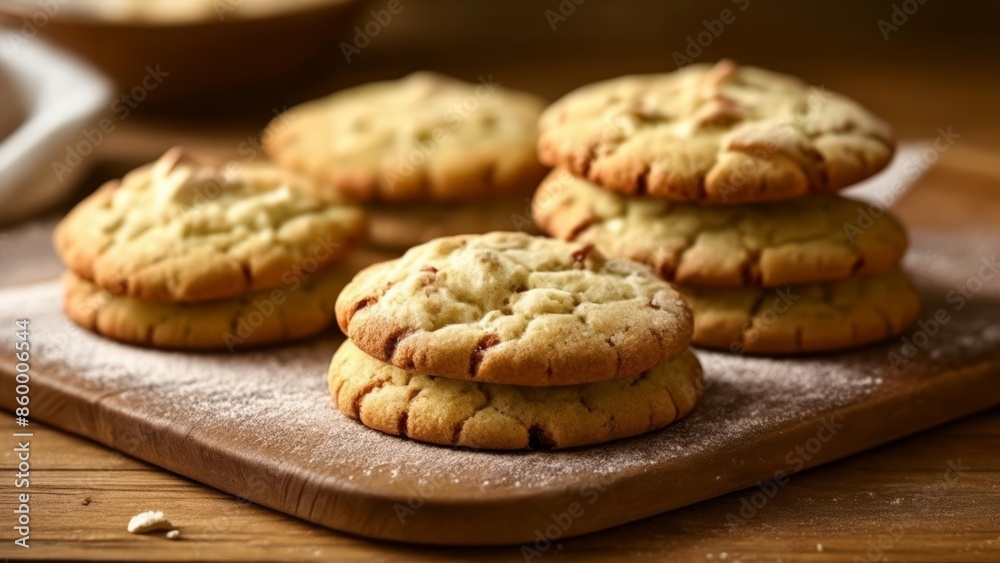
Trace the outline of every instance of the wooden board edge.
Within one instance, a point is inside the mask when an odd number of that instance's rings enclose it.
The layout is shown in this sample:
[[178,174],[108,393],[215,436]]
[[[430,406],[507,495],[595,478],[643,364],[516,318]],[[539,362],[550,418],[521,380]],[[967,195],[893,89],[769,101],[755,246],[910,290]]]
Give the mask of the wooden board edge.
[[[719,469],[728,473],[723,486],[704,478],[704,458],[685,459],[665,472],[623,474],[604,482],[596,480],[572,488],[486,501],[438,502],[431,498],[394,496],[347,489],[320,482],[308,482],[295,498],[270,499],[251,481],[232,478],[241,461],[239,452],[227,452],[191,436],[191,428],[144,428],[134,420],[114,420],[120,415],[102,406],[100,394],[48,406],[36,399],[32,413],[33,418],[120,450],[148,462],[229,493],[330,528],[375,539],[430,545],[530,545],[555,533],[555,524],[560,538],[576,536],[648,517],[773,479],[776,471],[794,472],[814,467],[999,404],[1000,394],[1000,358],[992,358],[942,374],[923,384],[916,393],[887,393],[815,416],[772,440],[727,450],[726,458],[753,461]],[[854,420],[800,466],[787,464],[789,442],[805,445],[819,434],[824,420],[841,419],[849,413]],[[191,460],[160,455],[155,445],[173,439],[187,439]],[[122,443],[108,430],[124,423],[134,426],[144,439]],[[34,397],[54,392],[55,384],[35,377],[31,386]],[[0,384],[13,384],[13,373],[9,366],[1,366]],[[265,468],[279,478],[286,478],[287,468],[276,467]],[[5,398],[1,407],[12,411],[13,402]],[[234,472],[220,472],[219,467],[232,467]],[[724,465],[726,460],[707,460]]]

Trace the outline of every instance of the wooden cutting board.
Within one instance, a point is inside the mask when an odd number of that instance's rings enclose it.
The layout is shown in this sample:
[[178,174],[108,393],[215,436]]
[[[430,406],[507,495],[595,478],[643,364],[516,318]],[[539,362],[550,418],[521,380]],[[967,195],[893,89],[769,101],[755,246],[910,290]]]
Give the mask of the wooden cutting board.
[[[545,553],[555,539],[606,528],[746,487],[745,505],[730,518],[751,518],[787,480],[784,474],[820,464],[1000,403],[1000,273],[984,267],[1000,247],[996,238],[940,238],[917,234],[907,265],[924,294],[923,324],[905,333],[913,351],[901,339],[855,352],[790,359],[747,358],[700,351],[708,386],[696,410],[686,419],[660,432],[607,445],[560,452],[496,453],[431,446],[380,434],[349,420],[333,409],[325,385],[326,366],[340,339],[331,336],[294,346],[272,348],[238,355],[166,353],[120,345],[89,334],[68,323],[60,311],[60,289],[57,280],[0,290],[0,347],[13,351],[16,319],[30,319],[31,365],[31,417],[79,434],[230,493],[325,526],[375,538],[430,544],[525,544],[521,549]],[[4,353],[0,368],[3,408],[13,410],[13,355]],[[948,321],[929,326],[943,312]]]

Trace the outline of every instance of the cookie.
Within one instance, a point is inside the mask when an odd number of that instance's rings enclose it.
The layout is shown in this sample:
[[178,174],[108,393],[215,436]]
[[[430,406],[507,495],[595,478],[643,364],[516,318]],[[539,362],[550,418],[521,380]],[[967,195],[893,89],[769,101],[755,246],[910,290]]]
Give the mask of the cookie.
[[411,249],[401,258],[372,266],[359,273],[337,298],[336,312],[339,325],[358,347],[376,358],[403,368],[447,377],[497,383],[544,386],[585,383],[638,374],[685,350],[692,331],[690,312],[679,294],[642,264],[607,258],[592,247],[517,233],[496,233],[441,238]]
[[834,195],[816,196],[786,201],[724,206],[709,206],[651,198],[631,198],[603,190],[562,170],[555,171],[542,183],[533,200],[533,213],[541,228],[559,239],[593,245],[608,255],[635,260],[649,265],[665,279],[681,284],[720,287],[758,286],[777,287],[793,284],[840,280],[856,276],[883,273],[895,268],[909,245],[904,226],[887,212],[872,219],[871,205]]
[[906,275],[900,269],[888,273],[822,284],[799,285],[776,289],[738,288],[680,288],[689,298],[695,317],[694,345],[738,353],[788,354],[840,350],[869,344],[900,334],[916,320],[920,305],[919,295]]
[[539,230],[530,218],[530,197],[498,197],[486,200],[449,203],[421,203],[401,205],[377,204],[366,206],[369,219],[368,241],[372,246],[385,249],[404,250],[440,237],[464,234],[480,234],[494,231],[517,230],[531,234],[539,234]]
[[702,369],[695,355],[686,349],[666,362],[634,376],[590,384],[539,388],[535,387],[472,382],[419,374],[381,362],[364,353],[348,341],[335,352],[329,371],[329,385],[335,404],[344,414],[376,430],[431,443],[489,449],[556,449],[600,443],[641,434],[665,427],[691,411],[702,389]]
[[804,195],[831,192],[861,181],[885,168],[893,156],[895,143],[888,127],[858,104],[838,94],[809,86],[794,77],[752,67],[740,67],[725,59],[715,65],[692,64],[672,73],[627,76],[585,86],[564,96],[544,111],[539,124],[539,157],[545,164],[561,167],[612,191],[683,201],[734,203],[797,198]]
[[296,107],[274,119],[263,136],[266,151],[273,160],[283,166],[317,178],[337,192],[358,201],[451,201],[477,199],[496,195],[528,192],[545,173],[534,152],[537,139],[536,122],[545,103],[533,95],[503,88],[489,76],[483,76],[478,83],[468,83],[430,72],[418,72],[397,80],[372,83],[352,88]]
[[65,294],[64,308],[68,317],[79,326],[111,339],[131,344],[161,349],[194,350],[233,350],[263,345],[293,341],[320,333],[332,325],[335,298],[358,269],[349,267],[349,263],[332,265],[316,273],[291,276],[287,285],[219,300],[195,303],[169,303],[140,300],[126,295],[113,294],[69,271],[64,276]]
[[144,300],[171,302],[193,302],[219,299],[280,286],[284,273],[297,267],[320,267],[332,263],[363,239],[366,227],[363,210],[331,199],[321,200],[307,194],[314,189],[307,180],[266,164],[232,162],[220,167],[195,162],[179,149],[171,149],[155,163],[130,172],[122,180],[109,182],[74,208],[56,228],[55,243],[63,262],[80,277],[110,291]]

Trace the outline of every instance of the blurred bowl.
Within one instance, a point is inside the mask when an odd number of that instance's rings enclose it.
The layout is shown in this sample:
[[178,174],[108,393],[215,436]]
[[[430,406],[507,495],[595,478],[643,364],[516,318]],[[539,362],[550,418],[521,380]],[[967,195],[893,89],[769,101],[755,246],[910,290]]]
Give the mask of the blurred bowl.
[[[238,13],[239,0],[215,0],[203,4],[218,7],[235,6],[232,13],[220,9],[196,18],[115,18],[98,12],[87,13],[69,4],[50,15],[33,2],[0,2],[0,17],[24,35],[39,34],[83,57],[105,72],[126,96],[134,91],[144,100],[135,105],[143,110],[187,105],[193,107],[226,106],[266,88],[280,89],[280,80],[302,69],[326,46],[334,45],[352,22],[360,3],[355,0],[319,0],[270,3],[271,9],[248,16]],[[102,5],[95,1],[87,5]]]

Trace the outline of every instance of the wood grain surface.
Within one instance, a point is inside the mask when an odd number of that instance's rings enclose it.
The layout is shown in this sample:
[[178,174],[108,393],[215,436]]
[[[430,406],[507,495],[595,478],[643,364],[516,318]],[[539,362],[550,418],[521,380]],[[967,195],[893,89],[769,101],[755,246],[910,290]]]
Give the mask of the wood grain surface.
[[[994,411],[795,477],[753,517],[736,526],[727,525],[727,515],[738,513],[755,489],[749,489],[615,529],[555,544],[546,559],[646,559],[652,556],[691,560],[753,559],[838,561],[858,557],[862,560],[992,561],[1000,557],[997,506],[1000,501],[1000,411]],[[29,554],[9,552],[9,535],[1,534],[0,555],[44,559],[85,558],[101,560],[376,560],[403,561],[450,559],[524,560],[516,549],[468,550],[435,550],[366,541],[294,520],[136,461],[124,455],[44,427],[37,436],[38,482],[42,482],[34,510],[38,520],[32,536],[40,540]],[[903,209],[923,209],[909,202],[924,201],[931,209],[942,199],[963,201],[965,186],[977,175],[933,174],[903,201]],[[130,536],[122,529],[135,512],[156,507],[167,510],[182,529],[185,539],[179,546],[160,537]],[[942,489],[949,461],[972,468],[942,494],[928,495]],[[989,218],[999,205],[988,197],[976,211]],[[0,468],[6,472],[14,467],[13,452],[4,447]],[[3,414],[5,436],[13,421]],[[11,499],[0,498],[5,513]],[[941,217],[927,209],[927,216]]]
[[[945,297],[953,287],[967,287],[1000,239],[916,234],[908,263],[923,291],[925,321],[946,310],[948,318],[902,367],[891,367],[890,354],[904,353],[898,340],[856,352],[774,360],[701,352],[708,388],[693,415],[665,430],[603,446],[553,453],[505,454],[441,448],[381,435],[354,423],[331,409],[322,376],[338,340],[328,338],[236,356],[156,352],[112,343],[72,326],[61,314],[59,281],[20,285],[0,292],[0,324],[13,326],[15,318],[30,317],[36,341],[32,356],[33,416],[236,495],[326,526],[372,538],[445,545],[520,544],[529,553],[545,554],[555,540],[603,529],[757,484],[746,506],[727,516],[727,525],[738,526],[754,517],[785,484],[793,473],[1000,403],[1000,329],[1000,293],[994,285],[977,287],[967,306],[957,306]],[[13,361],[0,361],[1,384],[13,388]],[[0,335],[0,344],[13,349],[13,331]]]
[[[1000,557],[1000,537],[995,507],[1000,501],[1000,412],[995,411],[795,477],[752,518],[736,526],[727,526],[727,514],[737,514],[755,490],[749,489],[601,533],[555,543],[546,559],[645,559],[649,557],[708,560],[766,559],[839,561],[857,556],[862,560],[991,561]],[[38,436],[40,489],[35,537],[42,539],[29,554],[8,552],[9,531],[1,533],[0,555],[46,559],[79,558],[129,560],[354,560],[374,558],[398,561],[480,558],[523,561],[518,549],[471,550],[438,550],[373,542],[329,531],[272,512],[138,462],[118,452],[43,427]],[[990,177],[981,172],[989,163],[975,158],[992,152],[957,149],[897,205],[908,224],[927,224],[940,229],[996,232],[993,218],[1000,207],[1000,198],[989,190]],[[121,530],[131,515],[155,506],[166,509],[186,532],[183,548],[160,537],[130,536]],[[60,269],[49,253],[20,250],[0,245],[8,285],[51,276]],[[950,460],[973,468],[943,494],[927,497],[929,491],[940,490]],[[44,240],[53,222],[50,218],[23,227],[29,239]],[[2,462],[4,472],[14,467],[13,453],[5,447]],[[970,169],[951,164],[971,160],[980,166]],[[953,215],[947,210],[964,207],[966,215]],[[7,428],[12,428],[11,418],[2,415]],[[10,497],[0,499],[6,512]]]
[[[17,318],[31,319],[33,417],[236,495],[331,528],[378,539],[445,545],[532,544],[607,528],[773,479],[763,490],[772,495],[790,474],[1000,403],[1000,329],[1000,290],[981,287],[971,298],[977,307],[949,304],[945,294],[976,276],[981,260],[1000,240],[969,241],[916,235],[908,269],[917,272],[924,300],[923,318],[936,324],[910,354],[899,339],[853,352],[774,360],[698,351],[706,372],[706,389],[694,412],[678,424],[637,438],[563,452],[497,453],[434,446],[383,435],[347,419],[331,406],[325,383],[326,366],[340,339],[335,337],[241,354],[189,354],[140,349],[111,342],[72,325],[61,313],[59,280],[0,290],[0,326],[14,326]],[[14,388],[14,359],[0,360],[0,385]],[[14,330],[0,334],[0,346],[14,349]],[[938,326],[936,311],[946,311],[948,320]],[[13,410],[12,396],[0,405]]]
[[[646,560],[651,557],[685,560],[849,560],[995,561],[1000,557],[1000,525],[995,508],[1000,500],[1000,413],[995,410],[795,477],[754,516],[735,526],[727,525],[729,515],[738,513],[754,492],[752,488],[607,531],[555,543],[545,559]],[[120,453],[43,427],[37,437],[39,491],[33,537],[41,540],[29,554],[9,551],[10,531],[0,530],[0,555],[18,558],[121,560],[375,560],[400,561],[443,559],[524,560],[517,548],[439,550],[371,541],[333,532],[289,518],[139,462]],[[898,206],[906,222],[950,230],[995,230],[1000,201],[988,172],[993,152],[960,148],[948,155]],[[49,253],[19,252],[9,245],[0,247],[7,284],[49,277],[60,269]],[[180,546],[161,537],[130,536],[122,529],[135,512],[156,507],[167,510],[185,533]],[[949,462],[970,466],[970,471],[939,495]],[[51,218],[26,226],[29,238],[43,241],[52,224]],[[7,472],[15,466],[12,450],[4,447],[0,467]],[[9,512],[10,496],[0,498],[2,512]],[[12,419],[2,413],[4,427],[13,429]],[[974,164],[970,167],[953,166],[954,161]]]
[[[795,476],[755,516],[736,526],[727,525],[727,514],[736,514],[755,490],[751,488],[609,530],[555,543],[541,560],[843,561],[847,560],[1000,561],[1000,410],[995,409]],[[36,426],[34,469],[38,484],[32,536],[40,540],[29,552],[11,551],[9,526],[0,527],[0,557],[54,560],[307,560],[324,561],[525,560],[517,548],[439,549],[372,541],[332,531],[259,507],[62,431]],[[881,41],[873,22],[890,7],[868,3],[861,18],[857,1],[844,20],[856,18],[857,36],[874,35],[874,41],[848,52],[839,41],[815,40],[819,28],[797,23],[763,34],[759,25],[781,11],[755,8],[744,32],[736,25],[715,43],[704,57],[730,56],[800,74],[857,98],[888,120],[903,138],[931,138],[938,128],[954,127],[963,138],[940,158],[918,187],[895,204],[908,225],[960,232],[997,231],[1000,221],[999,114],[990,111],[1000,84],[985,44],[977,44],[977,53],[960,50],[977,39],[967,26],[992,20],[962,14],[940,17],[947,5],[930,3],[890,42]],[[346,72],[294,97],[304,99],[350,83],[400,74],[441,56],[434,68],[469,78],[484,70],[498,73],[506,83],[553,97],[582,82],[626,72],[663,68],[665,56],[716,7],[692,3],[676,21],[678,33],[664,33],[664,20],[641,9],[619,10],[617,3],[589,3],[555,34],[545,27],[536,35],[562,48],[542,50],[527,40],[511,53],[482,27],[503,28],[501,17],[477,25],[464,21],[469,11],[433,15],[432,20],[463,20],[460,28],[415,32],[420,26],[401,21]],[[259,104],[240,120],[128,118],[105,141],[91,162],[98,164],[85,191],[180,142],[213,154],[236,155],[243,140],[255,138],[278,104]],[[44,279],[60,269],[51,253],[29,256],[0,241],[4,283]],[[126,521],[137,511],[155,507],[165,508],[184,533],[182,542],[123,533]],[[452,44],[463,39],[496,46],[497,56],[484,56],[482,46],[461,63],[452,56]],[[942,487],[949,461],[972,468],[948,488]],[[9,475],[15,463],[12,450],[0,448],[0,471]],[[593,37],[587,19],[621,31]],[[0,431],[7,437],[14,428],[12,418],[0,411]],[[9,488],[0,488],[0,514],[9,515]],[[914,49],[914,40],[941,34],[938,41]],[[51,218],[30,225],[44,238]],[[526,15],[542,21],[542,7],[532,3]],[[649,49],[640,37],[656,36],[660,49]],[[414,20],[428,21],[427,12],[413,10]],[[786,40],[796,33],[806,42]],[[806,43],[817,48],[789,49]]]
[[[858,556],[863,561],[996,561],[1000,555],[1000,538],[995,507],[1000,503],[1000,409],[996,409],[793,477],[754,517],[737,526],[727,525],[727,514],[737,514],[752,491],[741,491],[603,532],[559,542],[539,561],[645,561],[666,559],[684,561],[849,561]],[[14,558],[54,560],[77,559],[127,561],[359,561],[400,562],[446,560],[525,561],[518,548],[430,548],[374,541],[328,530],[233,497],[83,439],[43,426],[36,427],[34,473],[40,488],[32,509],[36,517],[32,548],[19,553],[8,547],[9,533],[4,529],[0,554]],[[183,540],[173,543],[160,536],[135,536],[123,531],[129,517],[152,506],[165,510],[181,531]],[[942,487],[949,460],[971,469],[930,503],[926,497]],[[13,466],[13,453],[6,447],[0,454],[0,470],[7,474]],[[0,432],[7,437],[15,427],[9,414],[0,411]]]

